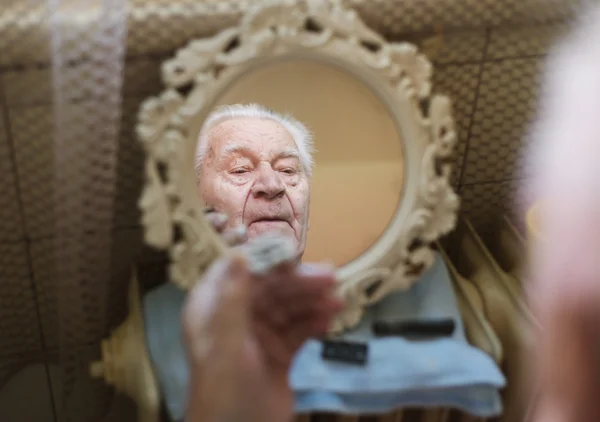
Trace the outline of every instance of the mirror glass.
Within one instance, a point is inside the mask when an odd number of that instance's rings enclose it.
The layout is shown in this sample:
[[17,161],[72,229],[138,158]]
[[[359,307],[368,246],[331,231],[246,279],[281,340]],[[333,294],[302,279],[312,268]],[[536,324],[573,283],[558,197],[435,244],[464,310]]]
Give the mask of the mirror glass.
[[[359,256],[380,237],[393,217],[402,196],[405,174],[403,142],[395,121],[382,100],[358,77],[330,63],[303,59],[292,59],[270,63],[245,74],[227,87],[217,100],[212,113],[218,113],[222,106],[231,106],[229,114],[241,113],[239,105],[253,104],[256,113],[265,108],[288,118],[288,126],[264,119],[259,123],[248,118],[228,119],[221,123],[212,123],[209,115],[199,138],[199,149],[201,158],[199,194],[207,205],[225,213],[238,215],[234,220],[244,222],[251,236],[269,230],[294,233],[300,250],[305,245],[303,261],[328,261],[338,266],[346,264]],[[296,172],[301,171],[308,158],[301,147],[299,157],[286,153],[298,146],[294,139],[303,136],[302,125],[311,133],[314,144],[314,166],[304,191],[302,179]],[[255,224],[251,222],[270,213],[280,213],[294,222],[263,221]],[[299,233],[308,225],[305,240]],[[254,150],[246,151],[248,145]]]

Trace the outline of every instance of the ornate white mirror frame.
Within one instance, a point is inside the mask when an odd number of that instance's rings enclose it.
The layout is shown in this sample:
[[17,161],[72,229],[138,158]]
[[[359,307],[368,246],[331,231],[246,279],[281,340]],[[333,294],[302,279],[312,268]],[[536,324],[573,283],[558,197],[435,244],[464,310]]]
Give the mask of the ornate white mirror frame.
[[381,98],[394,118],[404,141],[405,181],[401,199],[391,223],[378,241],[354,261],[338,269],[339,293],[347,303],[331,330],[336,332],[359,322],[364,307],[377,301],[390,292],[409,288],[435,260],[431,244],[454,227],[459,201],[450,184],[450,159],[456,139],[449,98],[431,94],[432,65],[413,45],[406,43],[391,43],[367,27],[354,11],[344,8],[341,1],[288,0],[251,7],[238,26],[227,29],[209,38],[194,40],[163,64],[163,77],[166,88],[159,96],[146,100],[140,111],[137,132],[146,152],[146,185],[140,202],[146,242],[156,248],[169,249],[171,261],[170,274],[172,281],[186,289],[198,280],[203,272],[226,248],[204,217],[204,207],[197,195],[194,162],[197,138],[203,122],[219,95],[234,81],[248,71],[276,60],[297,59],[316,60],[340,67],[363,81]]

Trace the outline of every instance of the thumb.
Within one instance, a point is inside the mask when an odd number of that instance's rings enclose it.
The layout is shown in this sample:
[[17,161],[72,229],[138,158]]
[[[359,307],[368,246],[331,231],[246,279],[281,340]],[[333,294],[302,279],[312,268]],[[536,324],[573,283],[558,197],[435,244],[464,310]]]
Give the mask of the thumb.
[[189,293],[182,314],[182,319],[184,335],[192,360],[200,360],[217,351],[220,353],[237,349],[237,342],[241,342],[245,335],[247,327],[248,311],[248,284],[250,278],[247,261],[242,255],[236,254],[222,259],[211,266],[202,278]]
[[245,340],[248,336],[247,327],[248,304],[247,295],[247,287],[249,276],[245,259],[239,255],[225,258],[209,269],[204,277],[190,293],[183,314],[184,335],[187,345],[190,368],[190,387],[188,401],[188,420],[218,420],[225,413],[235,397],[235,387],[238,383],[239,367],[244,351]]

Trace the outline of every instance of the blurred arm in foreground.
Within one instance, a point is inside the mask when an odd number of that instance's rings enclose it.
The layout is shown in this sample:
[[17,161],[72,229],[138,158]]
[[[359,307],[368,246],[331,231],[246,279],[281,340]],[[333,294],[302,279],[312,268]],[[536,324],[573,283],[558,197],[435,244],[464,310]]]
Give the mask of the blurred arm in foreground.
[[539,118],[534,127],[532,149],[528,157],[535,173],[532,189],[534,199],[542,201],[540,220],[542,239],[532,248],[530,301],[540,326],[533,353],[539,399],[533,417],[533,422],[590,422],[600,420],[600,8],[596,7],[583,17],[575,31],[559,46],[549,60]]

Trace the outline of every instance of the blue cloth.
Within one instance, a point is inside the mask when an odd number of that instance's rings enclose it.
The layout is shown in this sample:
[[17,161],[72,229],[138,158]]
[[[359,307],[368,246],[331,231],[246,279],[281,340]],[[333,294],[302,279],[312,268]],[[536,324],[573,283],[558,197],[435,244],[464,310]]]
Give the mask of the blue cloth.
[[[358,327],[344,335],[345,339],[369,341],[369,362],[363,367],[323,361],[321,357],[321,343],[315,340],[308,341],[296,356],[290,374],[290,382],[296,398],[295,410],[300,413],[315,411],[330,411],[340,413],[379,413],[410,406],[445,406],[459,408],[476,416],[491,417],[501,413],[501,404],[498,389],[504,385],[504,379],[495,364],[487,355],[467,344],[450,279],[442,260],[438,258],[435,264],[410,291],[391,295],[367,311]],[[189,372],[181,336],[181,311],[186,293],[169,282],[146,294],[143,301],[146,338],[149,353],[170,420],[183,420],[186,407]],[[399,338],[374,339],[370,328],[372,320],[430,318],[449,317],[456,319],[457,328],[453,337],[429,341],[411,341]]]
[[185,292],[172,283],[167,283],[147,293],[143,299],[143,311],[147,348],[154,371],[168,415],[172,421],[184,421],[188,395],[189,369],[182,337],[181,313],[185,300]]
[[[316,411],[329,411],[339,413],[382,413],[403,407],[425,406],[458,408],[478,417],[491,417],[499,415],[502,409],[499,391],[505,384],[505,379],[494,361],[487,354],[467,344],[450,277],[442,259],[438,256],[435,263],[409,291],[392,294],[367,311],[358,327],[339,337],[344,340],[368,342],[368,363],[363,366],[327,361],[321,358],[322,344],[315,340],[308,341],[298,353],[294,360],[290,376],[290,382],[296,396],[295,410],[300,413]],[[435,318],[453,318],[457,324],[453,337],[424,340],[410,340],[398,337],[374,338],[371,328],[373,321],[396,321]]]

